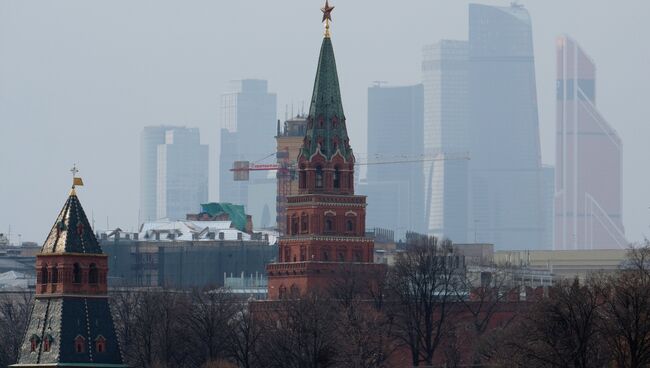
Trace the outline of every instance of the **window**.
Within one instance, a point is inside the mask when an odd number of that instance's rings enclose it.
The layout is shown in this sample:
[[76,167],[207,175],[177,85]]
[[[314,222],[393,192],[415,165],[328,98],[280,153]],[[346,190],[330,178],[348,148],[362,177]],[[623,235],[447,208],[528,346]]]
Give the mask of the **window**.
[[281,285],[279,289],[279,299],[285,299],[287,296],[286,287],[283,285]]
[[329,252],[326,248],[324,251],[323,249],[322,260],[325,261],[329,261]]
[[45,352],[49,352],[51,348],[51,343],[53,340],[52,336],[48,334],[49,335],[46,335],[43,341],[43,351]]
[[52,284],[57,284],[58,282],[58,270],[57,266],[54,266],[52,270],[51,281]]
[[298,228],[299,226],[298,221],[299,223],[297,216],[294,214],[291,219],[291,234],[293,235],[298,234],[299,228]]
[[95,348],[96,352],[101,353],[105,352],[106,348],[106,339],[101,335],[99,335],[95,340]]
[[299,297],[299,288],[294,284],[292,284],[290,289],[290,293],[292,298],[295,298]]
[[30,344],[30,348],[31,352],[35,352],[37,350],[40,339],[39,338],[37,335],[33,334],[30,338],[29,340],[31,345]]
[[316,188],[323,188],[323,170],[321,166],[320,165],[316,167],[315,174],[315,184]]
[[354,232],[355,228],[354,220],[350,219],[349,218],[346,222],[346,231],[349,232]]
[[343,251],[339,251],[338,254],[338,261],[341,262],[345,262],[345,256]]
[[81,269],[79,264],[78,263],[74,263],[73,268],[73,283],[80,284],[81,282]]
[[98,270],[95,264],[93,263],[91,263],[89,269],[88,279],[90,284],[97,284],[98,282]]
[[341,182],[340,177],[340,171],[339,167],[335,167],[333,180],[333,184],[334,188],[339,189],[340,187]]
[[41,269],[41,284],[47,284],[49,281],[48,274],[48,270],[47,265],[43,265]]
[[306,259],[306,250],[304,246],[303,245],[300,249],[300,261],[305,261]]
[[326,218],[325,223],[325,230],[326,232],[330,232],[334,231],[334,223],[333,219],[329,218]]
[[303,233],[307,233],[308,231],[308,218],[307,214],[303,213],[301,217],[301,232]]
[[78,335],[75,339],[75,349],[76,353],[84,353],[85,351],[85,339],[80,335]]
[[289,262],[290,260],[290,249],[287,245],[287,247],[285,247],[284,256],[284,260],[285,262]]
[[359,250],[355,250],[354,254],[355,262],[362,262],[362,252]]
[[302,189],[306,188],[306,172],[304,166],[301,166],[299,172],[299,188]]

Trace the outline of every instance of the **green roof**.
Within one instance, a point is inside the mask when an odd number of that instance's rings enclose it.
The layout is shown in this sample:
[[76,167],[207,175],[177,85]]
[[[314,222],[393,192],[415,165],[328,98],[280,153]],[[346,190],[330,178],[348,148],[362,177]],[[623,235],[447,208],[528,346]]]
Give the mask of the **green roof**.
[[219,203],[211,202],[213,203],[201,204],[202,211],[208,214],[213,217],[224,214],[228,214],[231,221],[235,228],[241,231],[246,231],[247,217],[243,205],[237,205],[230,203]]
[[[338,149],[347,161],[352,157],[352,151],[348,143],[348,137],[340,90],[338,77],[332,42],[329,37],[325,37],[322,42],[308,119],[310,121],[306,134],[306,139],[303,144],[302,153],[308,158],[317,151],[319,142],[321,142],[320,151],[327,159],[331,159]],[[335,148],[336,139],[338,143]]]

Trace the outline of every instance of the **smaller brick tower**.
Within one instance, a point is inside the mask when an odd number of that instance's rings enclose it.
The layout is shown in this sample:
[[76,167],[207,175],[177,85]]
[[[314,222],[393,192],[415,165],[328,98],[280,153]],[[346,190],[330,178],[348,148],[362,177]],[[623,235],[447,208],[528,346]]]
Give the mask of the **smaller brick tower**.
[[274,300],[300,296],[307,292],[328,288],[340,272],[353,272],[358,276],[377,271],[384,265],[374,264],[374,245],[373,240],[365,237],[366,197],[354,194],[354,169],[355,159],[349,141],[342,104],[335,60],[329,29],[330,15],[333,8],[327,2],[323,10],[326,29],[321,49],[304,139],[297,158],[298,168],[299,194],[287,197],[287,217],[285,235],[280,238],[278,263],[268,264],[267,269],[269,284],[269,299]]
[[[18,362],[11,367],[103,367],[107,368],[127,367],[123,363],[110,309],[107,293],[108,260],[100,247],[77,196],[73,185],[69,196],[36,259],[37,284],[34,303]],[[75,177],[75,183],[80,183],[80,179]]]

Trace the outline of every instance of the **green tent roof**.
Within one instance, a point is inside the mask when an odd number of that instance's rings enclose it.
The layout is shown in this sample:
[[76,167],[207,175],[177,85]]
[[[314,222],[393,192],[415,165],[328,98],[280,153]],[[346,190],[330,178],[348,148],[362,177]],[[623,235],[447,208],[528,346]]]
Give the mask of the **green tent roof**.
[[221,215],[225,213],[229,215],[231,221],[235,228],[241,231],[246,231],[247,217],[243,205],[237,205],[230,203],[213,203],[201,204],[202,212],[209,214],[211,216],[216,216]]

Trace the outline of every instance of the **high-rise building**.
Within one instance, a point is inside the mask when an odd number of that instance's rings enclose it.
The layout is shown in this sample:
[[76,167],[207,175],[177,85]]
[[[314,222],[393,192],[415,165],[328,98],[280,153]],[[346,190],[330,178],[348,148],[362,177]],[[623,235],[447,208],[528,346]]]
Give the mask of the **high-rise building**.
[[627,247],[622,220],[622,142],[617,133],[600,114],[596,107],[595,75],[596,69],[594,62],[580,47],[574,40],[566,36],[562,36],[557,39],[557,117],[556,166],[555,235],[555,249],[569,250],[580,249],[610,249]]
[[468,43],[464,41],[443,40],[435,44],[424,46],[423,51],[422,73],[424,90],[424,114],[423,147],[425,157],[432,160],[424,161],[423,169],[424,191],[424,207],[425,231],[432,235],[448,238],[457,243],[468,242],[469,221],[468,160],[450,159],[455,155],[468,152]]
[[128,367],[123,364],[119,343],[110,309],[107,291],[108,258],[99,245],[73,186],[69,196],[36,258],[36,267],[37,279],[34,299],[17,364],[11,367]]
[[[368,122],[367,131],[369,164],[374,160],[381,162],[400,161],[404,157],[419,159],[423,154],[423,88],[421,84],[412,86],[392,87],[373,86],[368,89]],[[422,232],[424,227],[424,205],[422,169],[422,161],[415,161],[396,164],[368,165],[366,183],[359,186],[359,192],[373,198],[369,208],[367,223],[368,227],[394,230],[398,238],[403,238],[407,231]]]
[[208,145],[200,145],[200,134],[197,128],[176,128],[165,130],[165,143],[157,145],[157,183],[156,187],[157,199],[156,212],[157,218],[184,219],[187,214],[199,212],[201,204],[208,202],[208,160],[209,156]]
[[531,21],[528,11],[516,3],[509,7],[500,7],[472,4],[469,7],[469,104],[470,168],[470,223],[474,226],[478,241],[492,243],[499,249],[538,249],[543,247],[544,226],[542,203],[542,180],[534,58]]
[[254,224],[264,226],[264,219],[268,218],[267,222],[269,226],[275,225],[275,220],[272,214],[276,204],[276,180],[275,175],[270,175],[266,172],[251,172],[249,181],[234,181],[231,169],[235,161],[247,161],[254,162],[267,159],[270,164],[275,153],[274,137],[276,128],[277,108],[276,95],[268,92],[268,84],[266,80],[247,79],[234,82],[230,92],[222,95],[222,122],[219,164],[219,193],[220,201],[246,205],[246,211],[252,215]]
[[143,222],[150,221],[157,219],[157,210],[158,150],[158,145],[164,144],[166,131],[173,128],[168,126],[150,126],[144,128],[141,134],[140,141],[140,212],[139,221]]
[[[338,276],[353,274],[355,278],[381,270],[382,265],[373,263],[374,255],[374,243],[372,239],[365,237],[366,197],[354,194],[354,157],[347,132],[347,123],[343,109],[333,48],[329,33],[329,22],[322,44],[307,123],[307,128],[297,161],[298,165],[299,195],[288,196],[286,235],[279,240],[278,263],[272,263],[267,266],[269,292],[269,299],[275,300],[294,297],[318,290],[326,290]],[[331,10],[327,3],[324,9],[327,21]]]

